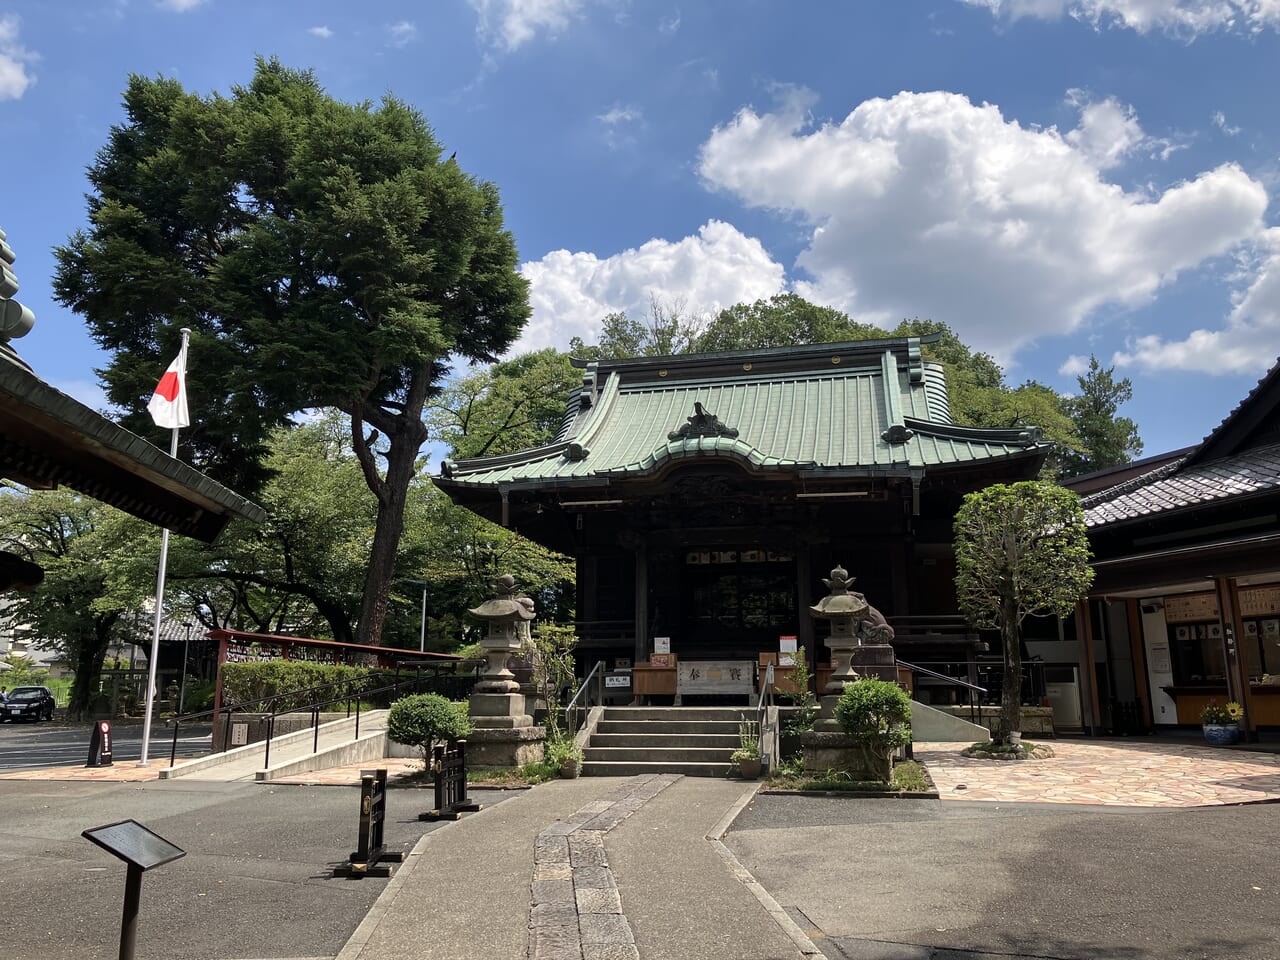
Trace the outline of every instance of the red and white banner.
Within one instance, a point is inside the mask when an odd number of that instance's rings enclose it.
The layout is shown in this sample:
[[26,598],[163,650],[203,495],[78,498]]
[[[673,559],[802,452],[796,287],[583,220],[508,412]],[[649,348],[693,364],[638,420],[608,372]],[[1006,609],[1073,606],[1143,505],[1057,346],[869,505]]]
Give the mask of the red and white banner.
[[186,374],[187,349],[184,337],[184,344],[178,356],[170,365],[159,382],[151,399],[148,404],[148,409],[158,427],[173,429],[190,426],[187,395]]

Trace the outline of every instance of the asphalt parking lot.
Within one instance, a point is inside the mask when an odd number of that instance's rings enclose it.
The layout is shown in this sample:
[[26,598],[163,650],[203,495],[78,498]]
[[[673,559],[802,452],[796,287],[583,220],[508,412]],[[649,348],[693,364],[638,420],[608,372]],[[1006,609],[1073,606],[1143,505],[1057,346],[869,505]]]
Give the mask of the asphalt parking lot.
[[[359,793],[358,788],[199,783],[176,780],[119,784],[42,781],[0,782],[0,927],[0,943],[6,956],[61,960],[106,960],[117,957],[125,873],[124,865],[79,835],[85,829],[132,817],[187,851],[187,856],[144,875],[137,957],[170,960],[335,956],[367,913],[388,880],[335,878],[331,870],[356,848]],[[430,791],[397,787],[389,791],[385,835],[387,849],[409,851],[424,833],[441,825],[416,820],[432,804]],[[512,795],[501,791],[475,791],[477,799],[489,806]],[[459,895],[442,883],[440,896]]]
[[1274,854],[1280,834],[1280,804],[1164,810],[1068,805],[806,798],[760,795],[736,822],[725,841],[755,878],[833,960],[976,960],[991,957],[1150,960],[1275,960],[1280,954],[1276,918],[1280,913],[1280,863]]

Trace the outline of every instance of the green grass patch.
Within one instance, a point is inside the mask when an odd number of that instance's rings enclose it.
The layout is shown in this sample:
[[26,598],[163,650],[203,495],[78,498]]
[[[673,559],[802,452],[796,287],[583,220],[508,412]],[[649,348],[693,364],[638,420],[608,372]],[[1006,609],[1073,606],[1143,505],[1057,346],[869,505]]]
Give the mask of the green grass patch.
[[932,790],[920,764],[914,761],[901,761],[894,765],[892,781],[888,784],[878,781],[855,780],[848,772],[830,771],[819,777],[806,776],[793,770],[785,770],[771,777],[766,784],[769,788],[776,789],[827,792],[924,792]]
[[473,785],[501,787],[522,786],[540,783],[559,778],[559,767],[545,761],[538,761],[516,769],[508,768],[474,768],[467,771],[468,783]]

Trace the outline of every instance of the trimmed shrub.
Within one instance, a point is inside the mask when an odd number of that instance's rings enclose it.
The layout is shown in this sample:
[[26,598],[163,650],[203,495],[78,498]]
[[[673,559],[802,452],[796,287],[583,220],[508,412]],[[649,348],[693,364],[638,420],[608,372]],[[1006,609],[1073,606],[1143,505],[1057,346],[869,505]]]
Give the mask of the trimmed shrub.
[[852,683],[847,684],[835,708],[835,716],[844,732],[862,741],[873,750],[887,752],[909,743],[911,738],[910,728],[911,708],[909,695],[897,684],[874,678],[864,678]]
[[465,737],[472,729],[467,703],[450,701],[437,694],[418,694],[401,698],[393,704],[388,715],[387,736],[395,742],[418,747],[423,752],[424,760],[428,760],[432,747],[437,741],[450,741]]

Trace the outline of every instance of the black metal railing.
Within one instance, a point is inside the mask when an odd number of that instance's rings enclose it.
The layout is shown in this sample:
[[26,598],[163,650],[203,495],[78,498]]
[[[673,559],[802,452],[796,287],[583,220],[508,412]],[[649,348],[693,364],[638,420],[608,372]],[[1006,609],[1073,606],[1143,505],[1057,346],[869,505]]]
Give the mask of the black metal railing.
[[605,661],[598,661],[580,684],[578,689],[564,708],[564,713],[567,731],[572,735],[580,729],[591,706],[604,705],[604,672]]
[[945,686],[956,687],[968,694],[971,722],[978,724],[980,717],[980,699],[986,696],[988,692],[987,688],[927,667],[898,659],[896,665],[909,669],[912,673],[912,687],[913,693],[918,687],[917,676],[921,675],[942,681]]
[[[391,695],[432,692],[454,699],[464,698],[479,678],[478,670],[483,661],[457,661],[453,673],[419,674],[387,684],[375,685],[377,681],[385,679],[385,674],[370,674],[356,678],[346,678],[300,690],[283,692],[252,700],[225,704],[216,709],[187,714],[172,718],[174,729],[171,747],[170,767],[175,766],[177,745],[182,724],[200,720],[210,720],[215,728],[211,736],[216,739],[220,717],[223,725],[222,753],[229,749],[232,731],[232,719],[235,714],[266,714],[267,733],[264,739],[264,767],[268,766],[277,718],[293,713],[311,713],[309,728],[313,731],[313,752],[318,751],[320,716],[326,707],[342,704],[348,717],[355,716],[353,739],[358,739],[362,704],[368,698],[395,699]],[[465,675],[456,674],[456,665],[470,664],[475,674]]]

